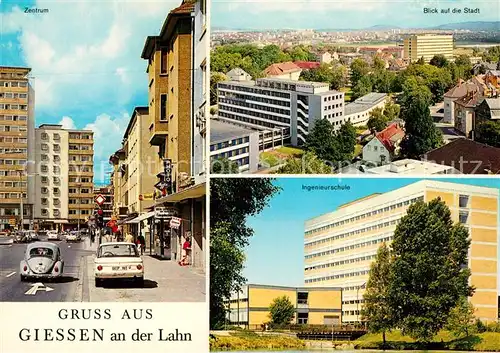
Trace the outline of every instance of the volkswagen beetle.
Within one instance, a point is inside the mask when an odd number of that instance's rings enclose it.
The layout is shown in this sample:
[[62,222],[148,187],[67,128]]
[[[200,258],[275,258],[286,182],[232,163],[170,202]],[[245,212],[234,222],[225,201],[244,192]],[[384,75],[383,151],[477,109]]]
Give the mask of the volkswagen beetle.
[[61,252],[59,246],[50,242],[36,242],[28,245],[25,252],[24,258],[20,264],[20,273],[21,281],[24,281],[29,278],[59,278],[63,275],[64,262],[61,256]]

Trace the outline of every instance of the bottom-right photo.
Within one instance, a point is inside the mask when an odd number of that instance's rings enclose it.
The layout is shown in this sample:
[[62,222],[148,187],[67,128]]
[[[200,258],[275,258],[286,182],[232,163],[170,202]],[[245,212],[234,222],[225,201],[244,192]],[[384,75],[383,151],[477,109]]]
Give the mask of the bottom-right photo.
[[418,350],[500,351],[498,258],[500,180],[492,177],[388,178],[330,178],[305,177],[267,178],[245,177],[211,178],[210,184],[210,346],[212,351],[308,352],[367,349]]

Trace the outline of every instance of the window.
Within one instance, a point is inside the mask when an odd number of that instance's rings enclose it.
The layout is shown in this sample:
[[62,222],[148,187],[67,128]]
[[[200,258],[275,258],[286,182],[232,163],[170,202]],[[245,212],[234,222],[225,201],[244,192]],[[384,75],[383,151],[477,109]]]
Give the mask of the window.
[[166,94],[162,94],[161,96],[160,115],[160,120],[162,121],[166,121],[167,119],[167,96]]
[[41,190],[42,195],[43,194],[47,194],[48,192],[48,188],[46,187],[42,187]]
[[60,211],[57,209],[53,209],[53,215],[56,217],[60,216]]
[[467,195],[460,195],[459,198],[459,206],[460,208],[464,208],[468,207],[469,200],[469,196]]
[[60,205],[60,199],[59,198],[55,198],[53,201],[54,205],[56,205],[56,206]]
[[298,304],[308,304],[308,293],[306,292],[298,292],[298,296],[297,301]]
[[60,145],[56,144],[53,145],[53,150],[56,152],[60,152]]
[[48,203],[48,199],[46,198],[42,198],[41,201],[42,205],[47,205]]
[[91,191],[87,188],[82,188],[81,191],[81,193],[88,193]]
[[48,161],[49,159],[48,155],[44,154],[41,155],[41,160],[44,161]]
[[48,145],[46,144],[42,144],[41,147],[42,151],[48,151],[49,149]]
[[41,178],[41,182],[44,183],[48,183],[49,180],[47,176],[42,176]]
[[45,133],[45,132],[41,134],[41,139],[44,140],[48,140],[48,136],[49,137],[47,133]]
[[59,141],[60,139],[60,135],[56,133],[56,134],[53,135],[54,140]]
[[166,48],[162,48],[161,51],[161,74],[165,74],[168,73],[168,49]]
[[466,224],[468,220],[469,213],[466,211],[460,211],[459,214],[459,222],[463,224]]
[[75,188],[69,188],[69,192],[70,194],[77,193],[77,189]]
[[61,159],[59,155],[55,155],[54,158],[54,162],[58,163],[58,161],[59,163]]
[[41,171],[44,172],[48,172],[48,166],[46,165],[42,165],[41,167]]
[[60,167],[58,166],[53,166],[53,171],[54,173],[59,174],[60,172]]
[[59,184],[60,182],[60,178],[58,177],[53,177],[53,181],[55,184]]

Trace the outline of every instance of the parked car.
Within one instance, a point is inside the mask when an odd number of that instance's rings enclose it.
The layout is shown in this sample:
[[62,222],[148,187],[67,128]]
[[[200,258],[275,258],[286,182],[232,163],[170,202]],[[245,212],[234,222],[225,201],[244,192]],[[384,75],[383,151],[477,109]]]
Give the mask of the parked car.
[[59,278],[63,275],[64,263],[59,246],[53,243],[47,242],[35,242],[27,246],[25,253],[24,258],[20,263],[20,276],[22,282],[29,278]]
[[27,233],[21,232],[16,232],[14,235],[14,242],[17,243],[25,243],[29,242],[29,236]]
[[47,232],[47,239],[50,240],[60,240],[60,236],[58,232],[56,231],[52,231],[52,230]]
[[67,233],[65,237],[67,242],[77,242],[81,241],[81,236],[78,232],[74,231]]
[[96,287],[102,286],[102,281],[108,279],[131,279],[135,281],[138,286],[143,286],[144,282],[144,269],[143,260],[135,244],[124,242],[111,242],[109,243],[102,243],[98,248],[94,266],[95,272],[95,283]]

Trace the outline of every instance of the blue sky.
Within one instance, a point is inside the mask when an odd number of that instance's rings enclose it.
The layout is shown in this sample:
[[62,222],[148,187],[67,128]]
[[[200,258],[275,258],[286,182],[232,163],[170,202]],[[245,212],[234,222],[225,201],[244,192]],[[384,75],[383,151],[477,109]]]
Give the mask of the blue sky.
[[[402,27],[425,27],[451,23],[471,21],[498,21],[499,6],[497,0],[330,0],[212,0],[212,27],[235,29],[270,29],[274,28],[323,29],[350,29],[365,28],[377,25],[388,25]],[[454,8],[480,8],[480,14],[423,14],[423,7]]]
[[[74,1],[52,0],[24,1],[0,0],[1,24],[0,33],[0,65],[21,66],[31,67],[35,92],[35,110],[36,126],[45,123],[61,123],[68,128],[86,128],[95,131],[95,181],[99,182],[107,177],[109,155],[119,147],[133,107],[148,105],[146,61],[140,58],[146,35],[157,35],[169,11],[180,4],[181,0],[146,1],[135,0],[121,1],[109,0],[105,1],[79,0]],[[48,9],[48,14],[24,14],[24,7]]]
[[[278,195],[274,197],[264,211],[255,217],[249,218],[247,224],[254,229],[254,234],[246,251],[247,260],[245,266],[244,275],[251,284],[268,284],[290,286],[303,286],[303,256],[304,222],[309,219],[335,210],[339,206],[346,203],[377,192],[383,193],[415,182],[419,179],[401,178],[374,179],[344,178],[340,179],[308,178],[280,178],[275,181],[276,185],[281,186],[283,190]],[[499,179],[458,179],[450,178],[443,181],[499,188],[500,184]],[[302,185],[347,185],[351,188],[347,191],[310,191],[302,190]]]

